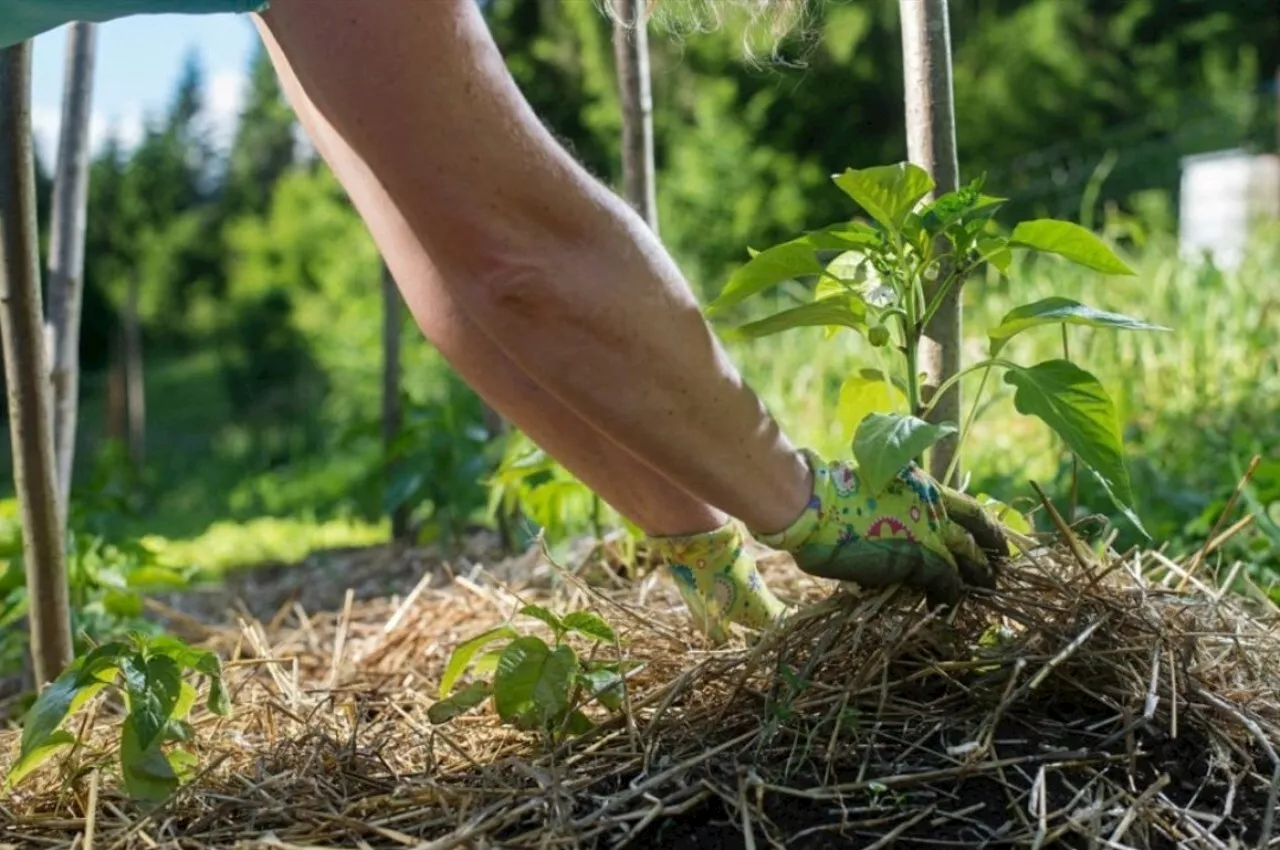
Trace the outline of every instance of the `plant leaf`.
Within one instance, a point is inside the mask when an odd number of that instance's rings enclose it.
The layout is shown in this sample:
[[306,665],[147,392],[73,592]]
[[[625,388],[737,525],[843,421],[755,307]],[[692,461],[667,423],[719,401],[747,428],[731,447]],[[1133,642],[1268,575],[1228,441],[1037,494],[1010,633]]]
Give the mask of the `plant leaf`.
[[1061,256],[1076,263],[1108,274],[1123,275],[1133,275],[1134,271],[1119,258],[1104,242],[1088,229],[1069,222],[1051,219],[1039,219],[1022,222],[1016,226],[1009,241],[1010,247],[1020,247]]
[[614,643],[617,639],[614,630],[601,618],[593,613],[585,611],[575,611],[566,615],[563,621],[566,628],[599,642]]
[[593,722],[581,711],[576,709],[569,714],[566,730],[570,736],[578,736],[586,733],[592,730],[594,726]]
[[122,665],[126,690],[130,701],[130,711],[129,716],[133,723],[138,745],[143,750],[149,749],[159,738],[178,703],[181,693],[181,675],[178,665],[171,656],[161,655],[145,658],[139,654],[124,658]]
[[115,673],[115,665],[120,657],[128,651],[128,645],[122,642],[111,642],[98,647],[75,661],[56,679],[41,691],[24,718],[20,747],[20,758],[45,744],[67,716],[82,706],[108,684]]
[[59,752],[75,744],[77,739],[70,733],[64,730],[55,730],[43,737],[40,742],[24,752],[7,773],[6,782],[9,787],[16,786],[34,770]]
[[441,698],[446,698],[457,680],[468,667],[473,657],[485,646],[497,640],[519,638],[519,633],[513,628],[505,625],[487,631],[460,644],[451,655],[441,680],[439,693]]
[[542,606],[529,604],[524,606],[517,613],[538,620],[550,627],[557,637],[565,631],[565,624],[560,618],[548,609]]
[[990,238],[978,239],[977,246],[979,255],[1003,274],[1007,274],[1012,262],[1012,253],[1009,249],[1006,241],[1002,239]]
[[894,414],[871,413],[863,420],[854,437],[853,452],[859,466],[859,474],[872,493],[878,493],[915,458],[935,443],[958,430],[953,423],[930,423],[913,416]]
[[611,711],[617,711],[621,709],[623,702],[622,686],[623,678],[618,671],[605,668],[599,668],[583,672],[579,674],[586,684],[586,689],[589,697],[597,700]]
[[491,695],[492,689],[489,683],[484,681],[477,681],[469,684],[454,694],[432,705],[427,712],[429,721],[435,725],[441,725],[468,711],[481,703]]
[[830,296],[781,312],[769,317],[736,328],[727,335],[745,338],[758,338],[801,327],[845,327],[862,332],[866,327],[866,306],[864,301],[856,295],[844,294]]
[[133,798],[153,803],[163,802],[178,786],[179,781],[176,773],[162,751],[158,736],[149,747],[141,747],[134,714],[130,714],[123,722],[120,743],[120,756],[122,776],[127,793]]
[[995,357],[1008,341],[1018,334],[1033,327],[1049,324],[1069,324],[1121,330],[1148,331],[1169,331],[1169,328],[1152,324],[1121,314],[1098,310],[1071,299],[1054,296],[1015,308],[1004,316],[999,326],[989,332],[991,356]]
[[906,398],[899,388],[888,382],[878,370],[863,370],[846,379],[840,389],[836,412],[837,417],[846,434],[846,439],[852,439],[864,419],[872,413],[888,413],[906,408]]
[[850,169],[834,177],[835,183],[873,218],[889,231],[899,231],[907,215],[922,198],[935,188],[935,183],[927,172],[912,163],[903,162],[894,165],[878,166],[860,170]]
[[733,273],[718,297],[705,308],[705,315],[712,317],[758,293],[778,284],[801,276],[822,274],[823,268],[815,253],[816,248],[803,237],[795,240],[775,246],[760,252]]
[[1044,421],[1093,472],[1112,500],[1145,536],[1146,531],[1131,508],[1133,500],[1130,481],[1123,454],[1121,427],[1116,409],[1108,393],[1095,376],[1067,360],[1053,359],[1029,367],[1010,367],[1005,374],[1005,381],[1016,388],[1014,399],[1015,408],[1024,415],[1033,415]]
[[494,703],[501,719],[523,727],[544,726],[567,709],[576,671],[577,659],[571,648],[563,645],[551,651],[540,638],[524,637],[513,641],[504,649],[494,678]]

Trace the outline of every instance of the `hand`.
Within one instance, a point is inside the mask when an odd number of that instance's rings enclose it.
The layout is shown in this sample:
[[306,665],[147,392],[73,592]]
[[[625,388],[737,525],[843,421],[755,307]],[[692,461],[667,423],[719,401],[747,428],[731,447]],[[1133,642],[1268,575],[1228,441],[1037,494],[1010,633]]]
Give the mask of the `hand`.
[[[930,605],[955,605],[965,585],[993,589],[997,567],[1010,550],[998,523],[974,500],[939,486],[914,463],[908,466],[879,493],[870,493],[852,462],[826,462],[807,452],[814,475],[814,496],[804,515],[791,528],[779,535],[756,535],[763,543],[790,552],[801,570],[811,575],[855,583],[865,588],[881,588],[898,582],[924,592]],[[953,505],[957,510],[954,519],[947,511]]]
[[256,12],[266,8],[267,0],[0,0],[0,48],[7,48],[73,21],[101,23],[138,14],[207,14]]

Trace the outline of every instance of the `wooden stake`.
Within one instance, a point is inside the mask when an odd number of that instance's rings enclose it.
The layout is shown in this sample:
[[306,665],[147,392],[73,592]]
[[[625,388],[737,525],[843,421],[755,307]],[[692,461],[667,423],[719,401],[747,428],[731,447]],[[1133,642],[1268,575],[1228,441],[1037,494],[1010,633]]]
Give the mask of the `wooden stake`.
[[15,486],[22,518],[23,551],[30,604],[29,613],[32,658],[37,688],[55,679],[73,659],[65,551],[58,509],[42,313],[36,210],[35,171],[31,119],[31,43],[26,42],[0,51],[0,330],[2,334]]
[[640,214],[656,235],[658,226],[650,64],[646,19],[641,10],[642,0],[614,0],[614,48],[622,115],[622,157],[625,198]]
[[[911,162],[929,172],[936,185],[934,197],[956,190],[960,182],[956,147],[948,0],[900,0],[908,155]],[[919,365],[925,375],[922,400],[929,401],[940,383],[960,371],[962,332],[960,304],[961,285],[953,286],[927,327],[921,340]],[[951,481],[944,480],[958,448],[957,438],[953,435],[936,444],[930,453],[929,469],[932,476],[946,485],[962,480],[960,465],[956,464]],[[961,423],[961,398],[959,382],[934,405],[929,421]],[[941,283],[951,271],[950,265],[943,263],[935,283]],[[934,286],[925,286],[925,299],[933,299]]]

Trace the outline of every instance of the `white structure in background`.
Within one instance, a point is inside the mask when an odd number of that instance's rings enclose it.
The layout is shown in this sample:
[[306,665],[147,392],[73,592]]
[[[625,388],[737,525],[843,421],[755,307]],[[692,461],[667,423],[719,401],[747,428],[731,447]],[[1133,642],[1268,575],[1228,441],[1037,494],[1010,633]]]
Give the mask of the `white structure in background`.
[[1182,160],[1179,224],[1180,252],[1187,258],[1198,258],[1207,252],[1219,268],[1228,269],[1236,268],[1241,261],[1252,229],[1262,219],[1280,220],[1280,156],[1272,154],[1252,154],[1235,149],[1187,157]]

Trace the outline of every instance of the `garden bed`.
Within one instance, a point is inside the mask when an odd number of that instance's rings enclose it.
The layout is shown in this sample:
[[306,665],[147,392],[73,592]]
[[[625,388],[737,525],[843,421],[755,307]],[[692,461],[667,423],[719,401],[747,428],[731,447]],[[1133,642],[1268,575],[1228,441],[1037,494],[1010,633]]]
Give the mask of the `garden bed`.
[[[51,765],[0,802],[0,847],[368,847],[372,848],[695,847],[1260,847],[1269,842],[1280,774],[1280,644],[1270,603],[1219,594],[1156,551],[1096,563],[1088,553],[1045,549],[1009,568],[997,593],[970,596],[949,621],[930,617],[909,593],[831,594],[832,586],[797,575],[783,559],[766,563],[765,576],[782,594],[808,604],[788,626],[757,641],[713,649],[692,635],[670,582],[656,573],[628,583],[595,566],[572,576],[535,556],[482,569],[463,563],[452,568],[390,551],[360,555],[393,593],[341,593],[333,611],[313,612],[300,602],[300,569],[277,574],[293,591],[255,585],[245,607],[219,619],[205,600],[200,638],[226,658],[231,716],[195,715],[201,773],[161,809],[147,813],[114,791],[112,705],[100,705],[70,783]],[[590,608],[614,626],[625,658],[642,664],[629,678],[630,712],[612,716],[593,708],[596,730],[553,747],[501,724],[486,705],[439,727],[427,719],[448,654],[463,640],[502,622],[527,601],[560,611]],[[17,732],[0,732],[0,768],[17,748]]]

